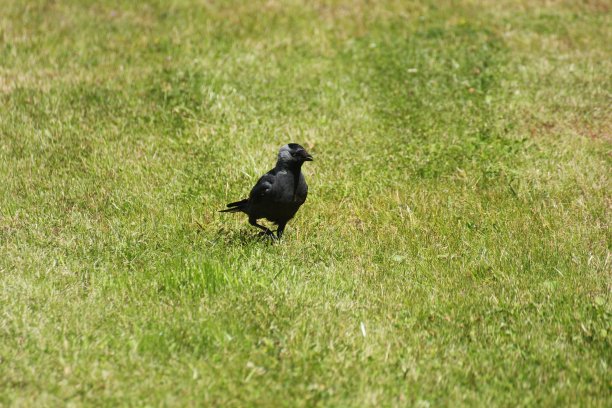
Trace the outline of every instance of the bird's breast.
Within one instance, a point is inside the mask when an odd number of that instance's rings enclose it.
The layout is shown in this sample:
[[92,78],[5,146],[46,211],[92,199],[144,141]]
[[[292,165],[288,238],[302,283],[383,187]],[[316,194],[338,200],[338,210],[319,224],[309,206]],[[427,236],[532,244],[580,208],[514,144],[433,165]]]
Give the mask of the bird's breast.
[[292,201],[294,202],[292,203],[300,204],[300,205],[304,203],[306,199],[306,195],[305,194],[301,194],[297,193],[299,194],[295,194]]

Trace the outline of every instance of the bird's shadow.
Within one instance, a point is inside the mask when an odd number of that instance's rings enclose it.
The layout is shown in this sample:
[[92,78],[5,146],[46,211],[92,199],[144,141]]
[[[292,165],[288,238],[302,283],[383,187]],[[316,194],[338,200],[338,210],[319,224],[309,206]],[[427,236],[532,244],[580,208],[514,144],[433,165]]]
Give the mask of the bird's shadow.
[[245,229],[235,230],[227,230],[223,228],[218,230],[217,236],[225,243],[239,244],[244,245],[257,243],[272,244],[278,242],[278,240],[269,236],[260,234],[256,231],[249,230]]
[[199,220],[195,219],[192,224],[195,229],[196,234],[202,236],[205,240],[214,245],[219,243],[228,244],[237,244],[241,245],[258,244],[270,244],[280,241],[275,237],[273,238],[254,228],[245,227],[236,229],[217,225],[211,222],[200,222]]

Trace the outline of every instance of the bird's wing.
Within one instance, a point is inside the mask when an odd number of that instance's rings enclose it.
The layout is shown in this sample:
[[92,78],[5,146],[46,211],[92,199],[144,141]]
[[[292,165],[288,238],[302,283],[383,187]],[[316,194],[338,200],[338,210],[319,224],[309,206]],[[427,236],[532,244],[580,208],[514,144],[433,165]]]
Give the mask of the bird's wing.
[[249,198],[252,202],[258,202],[265,201],[266,199],[271,197],[273,191],[272,187],[275,181],[275,177],[271,171],[262,176],[258,181],[253,188],[250,193]]

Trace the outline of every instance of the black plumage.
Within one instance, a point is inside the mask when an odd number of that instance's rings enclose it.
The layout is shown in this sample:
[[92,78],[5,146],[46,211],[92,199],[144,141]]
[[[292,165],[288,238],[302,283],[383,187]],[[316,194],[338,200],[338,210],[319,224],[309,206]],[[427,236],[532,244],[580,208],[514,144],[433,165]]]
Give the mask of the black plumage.
[[257,223],[257,220],[264,218],[272,222],[278,226],[277,233],[278,240],[282,237],[287,222],[292,219],[300,207],[305,202],[308,192],[308,187],[301,171],[302,166],[304,162],[313,160],[312,156],[299,144],[291,143],[280,148],[275,168],[271,170],[259,179],[251,191],[248,198],[228,204],[226,209],[220,212],[242,212],[248,215],[250,224],[259,228],[268,236],[274,237],[274,233],[268,228]]

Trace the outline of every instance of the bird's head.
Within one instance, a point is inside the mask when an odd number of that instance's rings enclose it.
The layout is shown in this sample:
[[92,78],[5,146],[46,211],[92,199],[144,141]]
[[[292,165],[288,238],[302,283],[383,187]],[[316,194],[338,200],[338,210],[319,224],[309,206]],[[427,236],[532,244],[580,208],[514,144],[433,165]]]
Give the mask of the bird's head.
[[313,158],[301,145],[293,143],[289,143],[289,144],[282,146],[279,151],[278,158],[278,163],[287,165],[292,166],[300,166],[306,161],[313,161]]

